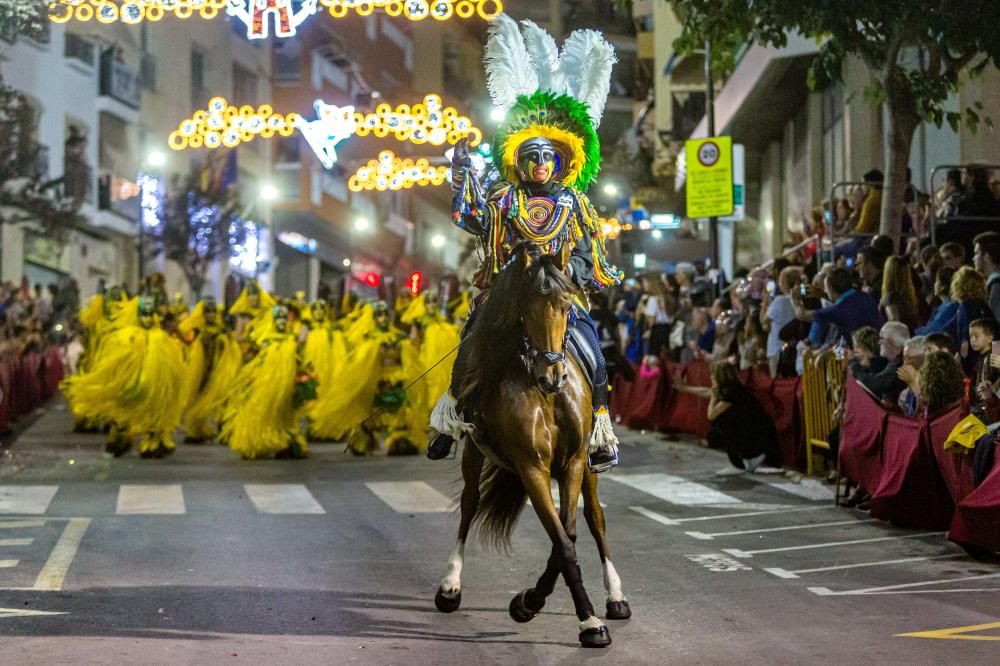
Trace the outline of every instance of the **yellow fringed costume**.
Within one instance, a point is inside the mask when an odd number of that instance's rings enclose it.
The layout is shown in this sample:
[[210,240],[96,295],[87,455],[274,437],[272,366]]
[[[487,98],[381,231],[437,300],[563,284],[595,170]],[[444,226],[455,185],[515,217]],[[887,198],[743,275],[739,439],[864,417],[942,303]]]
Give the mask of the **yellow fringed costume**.
[[242,355],[235,339],[219,320],[218,308],[213,298],[199,302],[191,312],[179,325],[179,332],[190,343],[187,356],[188,370],[185,384],[187,393],[184,427],[187,443],[199,443],[215,436],[216,428],[214,421],[221,416],[220,410],[226,394],[242,363]]
[[[358,341],[349,353],[343,371],[336,376],[330,389],[322,392],[312,411],[312,428],[315,434],[326,439],[341,440],[350,432],[349,448],[356,456],[371,453],[377,448],[377,432],[386,432],[386,445],[390,454],[409,454],[418,452],[417,443],[424,438],[424,422],[414,417],[423,402],[421,386],[407,387],[420,376],[420,366],[416,349],[401,331],[389,325],[386,308],[380,303],[377,310],[369,305],[348,332],[348,337]],[[369,321],[370,329],[362,332],[357,326]]]
[[317,405],[321,403],[325,395],[334,385],[335,378],[342,372],[347,356],[347,347],[345,333],[338,329],[330,318],[329,307],[325,301],[321,300],[314,303],[305,313],[305,320],[309,328],[304,347],[304,356],[306,364],[311,367],[318,380],[318,396],[316,401],[312,402],[306,412],[310,425],[307,438],[312,441],[320,441],[324,439],[316,434],[311,426]]
[[[460,341],[460,327],[446,320],[440,311],[435,308],[428,309],[426,305],[425,293],[415,299],[402,318],[403,324],[418,324],[422,332],[418,359],[419,365],[427,374],[422,380],[420,392],[422,399],[417,407],[414,416],[422,425],[428,422],[434,405],[433,401],[448,390],[457,349]],[[417,440],[422,447],[426,441],[422,438]]]
[[236,333],[245,355],[249,355],[260,337],[268,331],[272,308],[277,304],[274,298],[266,291],[261,288],[257,282],[253,280],[242,291],[236,302],[230,307],[229,314],[239,316],[243,323],[237,327]]
[[298,378],[304,370],[297,339],[287,328],[287,311],[279,306],[274,310],[282,311],[269,318],[270,324],[266,330],[258,330],[257,340],[260,348],[258,354],[239,371],[227,399],[220,434],[220,440],[245,459],[256,459],[274,456],[300,458],[307,457],[307,446],[299,427],[299,407],[295,404]]
[[140,454],[144,457],[162,457],[174,451],[172,436],[180,422],[184,404],[178,397],[182,390],[185,368],[181,351],[168,334],[157,325],[151,300],[136,298],[129,302],[114,322],[117,327],[108,337],[90,371],[64,380],[62,389],[76,418],[112,424],[106,449],[117,456],[123,455],[131,446],[131,437],[140,436]]

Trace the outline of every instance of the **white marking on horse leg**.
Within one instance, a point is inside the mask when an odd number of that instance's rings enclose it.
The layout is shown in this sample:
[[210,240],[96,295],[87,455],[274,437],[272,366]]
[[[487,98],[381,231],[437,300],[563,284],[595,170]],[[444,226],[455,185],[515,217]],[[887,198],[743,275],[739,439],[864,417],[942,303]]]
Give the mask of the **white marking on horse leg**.
[[461,575],[464,559],[464,541],[459,540],[448,561],[448,572],[441,582],[440,589],[443,596],[452,599],[456,598],[461,593]]
[[601,620],[595,616],[590,616],[587,620],[582,621],[579,626],[580,632],[588,629],[597,629],[601,628],[605,626]]
[[621,589],[621,581],[615,568],[610,559],[604,559],[604,582],[606,590],[608,594],[607,602],[615,602],[626,601],[626,598]]

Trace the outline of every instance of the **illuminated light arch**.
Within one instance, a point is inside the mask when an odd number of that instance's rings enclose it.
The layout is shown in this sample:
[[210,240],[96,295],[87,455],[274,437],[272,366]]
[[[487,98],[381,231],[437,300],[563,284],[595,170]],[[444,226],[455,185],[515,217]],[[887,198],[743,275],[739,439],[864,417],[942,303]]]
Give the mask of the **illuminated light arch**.
[[368,16],[378,9],[393,17],[402,16],[411,21],[421,21],[429,18],[444,21],[454,18],[466,20],[477,16],[488,21],[497,17],[504,9],[502,0],[300,0],[297,9],[292,0],[55,0],[49,4],[48,15],[50,22],[65,23],[71,20],[86,22],[94,19],[103,24],[119,22],[135,24],[146,20],[156,22],[169,13],[180,19],[187,19],[196,15],[205,20],[215,19],[224,9],[228,15],[236,17],[247,27],[247,39],[286,38],[295,36],[298,26],[319,11],[319,5],[325,6],[330,17],[343,18],[353,11],[361,16]]
[[168,136],[168,146],[174,150],[205,147],[211,149],[224,147],[232,148],[252,140],[258,137],[269,138],[277,134],[288,137],[293,134],[300,117],[296,112],[284,115],[274,113],[270,105],[262,105],[255,109],[250,106],[237,107],[230,105],[223,97],[215,97],[210,101],[206,110],[200,110],[180,123],[177,129]]
[[348,179],[348,188],[352,191],[359,192],[363,190],[383,191],[409,189],[415,186],[440,185],[446,181],[449,167],[431,165],[426,158],[411,159],[398,157],[391,151],[386,150],[381,152],[376,160],[372,160],[360,168]]

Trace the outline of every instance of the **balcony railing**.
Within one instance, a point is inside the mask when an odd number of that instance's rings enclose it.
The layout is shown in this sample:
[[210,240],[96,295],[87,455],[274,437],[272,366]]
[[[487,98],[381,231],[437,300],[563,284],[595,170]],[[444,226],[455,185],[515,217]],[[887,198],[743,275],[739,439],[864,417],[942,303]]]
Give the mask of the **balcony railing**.
[[139,110],[141,102],[141,82],[138,72],[128,67],[117,59],[113,51],[107,50],[101,54],[100,87],[100,94],[112,98],[133,109]]
[[65,35],[64,48],[64,58],[76,61],[85,65],[90,68],[94,68],[96,48],[93,43],[81,36],[73,33],[68,33]]

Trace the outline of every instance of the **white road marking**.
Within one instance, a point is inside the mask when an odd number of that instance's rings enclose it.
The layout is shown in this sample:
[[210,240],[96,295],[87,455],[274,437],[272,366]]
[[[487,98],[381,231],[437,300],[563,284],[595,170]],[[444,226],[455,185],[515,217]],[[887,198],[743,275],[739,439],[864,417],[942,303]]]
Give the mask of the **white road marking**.
[[306,514],[311,515],[326,514],[323,508],[303,484],[245,484],[244,488],[259,513],[268,514]]
[[875,519],[869,519],[859,520],[852,520],[785,526],[714,533],[706,533],[694,531],[688,531],[686,534],[695,538],[703,540],[711,540],[717,537],[742,535],[805,529],[849,525],[854,525],[875,522]]
[[34,539],[32,538],[12,538],[10,539],[0,539],[0,546],[29,546],[33,543]]
[[834,489],[820,481],[813,479],[803,479],[798,483],[794,483],[786,481],[772,480],[764,476],[752,476],[754,480],[767,485],[802,498],[812,500],[832,500],[834,497]]
[[[809,506],[809,507],[770,509],[758,511],[735,513],[728,513],[705,516],[678,518],[672,518],[646,508],[637,506],[630,506],[629,509],[662,524],[673,526],[688,522],[706,521],[733,518],[807,511],[812,511],[836,508],[832,507]],[[742,504],[744,507],[753,505]]]
[[829,548],[848,545],[925,537],[934,536],[940,536],[946,534],[943,532],[927,532],[925,533],[864,539],[822,543],[746,551],[739,549],[722,549],[723,551],[735,557],[744,558],[749,558],[758,554],[822,548]]
[[6,521],[0,522],[0,529],[14,529],[31,528],[42,527],[46,524],[44,520],[25,520],[23,521]]
[[680,524],[677,520],[669,518],[663,515],[640,506],[631,506],[629,509],[659,523],[664,525],[673,526]]
[[33,515],[44,514],[60,486],[43,485],[39,486],[32,485],[20,486],[0,486],[0,514],[26,514]]
[[41,616],[64,615],[69,613],[63,612],[54,612],[34,610],[20,609],[0,608],[0,618],[20,617]]
[[647,474],[622,474],[609,476],[609,480],[631,487],[670,503],[685,506],[703,506],[724,504],[733,505],[743,505],[742,501],[715,489],[680,477],[662,473],[649,473]]
[[[942,584],[949,584],[974,580],[979,580],[1000,577],[1000,573],[987,574],[940,580],[914,582],[901,584],[842,591],[834,591],[824,587],[809,587],[808,590],[820,596],[842,596],[890,593],[913,588]],[[932,593],[939,592],[954,592],[958,590],[923,590],[918,592]],[[995,588],[986,588],[967,591],[1000,591]]]
[[965,557],[962,552],[938,556],[915,557],[881,561],[868,562],[795,570],[790,571],[780,568],[764,568],[763,570],[781,578],[791,579],[798,578],[803,574],[807,574],[857,568],[862,568],[927,561]]
[[32,589],[36,590],[53,591],[61,590],[68,570],[76,554],[82,539],[91,522],[91,518],[70,518],[56,545],[38,576]]
[[0,560],[0,568],[13,568],[17,566],[20,560],[9,559]]
[[449,512],[454,509],[455,503],[449,498],[424,482],[370,482],[365,485],[380,499],[398,513],[434,513]]
[[126,485],[120,486],[117,502],[116,514],[133,515],[175,515],[184,514],[186,510],[181,484],[152,485]]

